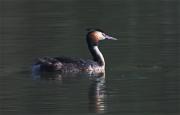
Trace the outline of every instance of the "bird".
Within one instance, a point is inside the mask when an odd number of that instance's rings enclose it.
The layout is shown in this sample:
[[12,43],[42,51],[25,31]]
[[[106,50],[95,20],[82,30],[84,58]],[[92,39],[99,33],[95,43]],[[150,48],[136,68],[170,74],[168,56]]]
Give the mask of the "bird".
[[64,57],[66,56],[58,57],[48,57],[38,58],[35,64],[33,64],[33,68],[39,68],[37,69],[41,72],[60,72],[65,73],[69,72],[73,73],[84,72],[91,72],[96,73],[105,72],[105,60],[103,56],[103,55],[99,49],[98,45],[100,41],[107,40],[117,40],[117,38],[112,37],[106,34],[103,30],[99,29],[89,28],[88,30],[87,28],[86,41],[87,45],[90,53],[91,53],[93,59],[84,59],[72,57]]

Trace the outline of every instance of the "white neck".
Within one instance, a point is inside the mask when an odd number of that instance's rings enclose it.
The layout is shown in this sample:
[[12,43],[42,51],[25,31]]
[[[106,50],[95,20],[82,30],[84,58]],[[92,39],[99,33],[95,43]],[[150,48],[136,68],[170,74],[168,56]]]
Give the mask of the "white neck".
[[94,54],[93,55],[96,60],[100,65],[105,67],[105,61],[103,56],[98,47],[99,46],[92,46],[92,49]]

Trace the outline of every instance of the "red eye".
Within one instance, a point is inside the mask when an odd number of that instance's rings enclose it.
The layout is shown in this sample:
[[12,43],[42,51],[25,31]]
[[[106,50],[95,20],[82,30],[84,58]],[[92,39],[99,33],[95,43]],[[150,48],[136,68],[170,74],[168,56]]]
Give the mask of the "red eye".
[[105,37],[107,35],[104,33],[101,34]]

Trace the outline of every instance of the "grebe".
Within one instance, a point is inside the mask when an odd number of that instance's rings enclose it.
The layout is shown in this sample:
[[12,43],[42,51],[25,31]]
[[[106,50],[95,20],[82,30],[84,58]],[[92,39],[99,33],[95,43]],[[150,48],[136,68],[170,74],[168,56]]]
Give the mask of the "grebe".
[[98,47],[98,45],[99,41],[107,39],[112,40],[117,40],[117,39],[106,34],[101,30],[99,29],[88,29],[88,33],[87,33],[86,37],[88,48],[91,54],[92,54],[93,60],[87,60],[75,58],[67,57],[53,57],[55,58],[46,57],[38,59],[38,60],[35,64],[36,67],[39,67],[39,71],[50,72],[61,72],[65,73],[70,72],[76,72],[74,73],[81,72],[90,72],[97,73],[104,72],[105,70],[105,61],[103,56]]

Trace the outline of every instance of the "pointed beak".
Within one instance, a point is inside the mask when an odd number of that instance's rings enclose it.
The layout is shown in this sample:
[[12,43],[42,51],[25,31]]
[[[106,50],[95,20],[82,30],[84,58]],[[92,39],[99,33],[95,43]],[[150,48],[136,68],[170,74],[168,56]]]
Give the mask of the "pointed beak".
[[105,35],[105,38],[111,40],[119,40],[116,38],[112,37],[108,35]]

